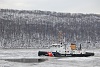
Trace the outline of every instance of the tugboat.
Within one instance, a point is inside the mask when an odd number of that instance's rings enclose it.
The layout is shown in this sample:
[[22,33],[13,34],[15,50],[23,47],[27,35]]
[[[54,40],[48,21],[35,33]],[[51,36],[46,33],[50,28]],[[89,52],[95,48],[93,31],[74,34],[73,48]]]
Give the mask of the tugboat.
[[65,44],[60,43],[62,44],[52,44],[51,48],[50,46],[50,51],[40,51],[38,52],[38,56],[43,56],[56,57],[85,57],[94,56],[94,53],[88,52],[84,51],[86,50],[81,49],[81,43],[79,48],[75,45],[77,44],[71,43],[72,44],[68,46]]

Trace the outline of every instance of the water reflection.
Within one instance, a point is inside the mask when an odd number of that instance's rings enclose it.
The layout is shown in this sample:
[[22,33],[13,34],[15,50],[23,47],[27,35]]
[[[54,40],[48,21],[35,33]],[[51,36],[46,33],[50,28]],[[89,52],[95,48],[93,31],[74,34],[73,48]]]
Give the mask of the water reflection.
[[43,62],[49,59],[43,58],[22,58],[20,59],[3,59],[6,61],[16,62],[27,63],[36,63]]

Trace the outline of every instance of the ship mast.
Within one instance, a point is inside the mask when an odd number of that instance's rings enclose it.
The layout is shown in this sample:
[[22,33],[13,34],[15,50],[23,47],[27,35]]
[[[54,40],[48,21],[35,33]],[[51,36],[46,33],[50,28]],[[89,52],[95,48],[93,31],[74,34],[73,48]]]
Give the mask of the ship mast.
[[64,46],[65,52],[65,56],[66,54],[66,45],[68,45],[64,43],[66,42],[65,39],[65,33],[62,33],[62,31],[59,31],[58,36],[59,37],[58,40],[60,44]]
[[62,43],[63,36],[62,31],[59,31],[58,35],[58,39],[59,43],[63,44]]

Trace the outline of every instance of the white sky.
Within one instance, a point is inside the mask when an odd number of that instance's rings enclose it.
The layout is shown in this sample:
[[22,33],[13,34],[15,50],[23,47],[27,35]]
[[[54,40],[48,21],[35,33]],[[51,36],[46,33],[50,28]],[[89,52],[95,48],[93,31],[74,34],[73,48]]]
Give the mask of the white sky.
[[61,12],[72,13],[91,13],[100,14],[100,0],[0,0],[0,8],[2,8],[6,9],[6,8],[10,9],[14,9],[29,10],[36,10],[51,11]]

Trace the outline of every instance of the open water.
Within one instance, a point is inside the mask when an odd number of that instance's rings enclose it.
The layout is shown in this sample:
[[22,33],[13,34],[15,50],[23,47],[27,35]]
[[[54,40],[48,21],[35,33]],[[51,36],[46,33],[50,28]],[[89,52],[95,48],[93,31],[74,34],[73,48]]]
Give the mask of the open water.
[[[95,54],[95,56],[87,57],[71,57],[61,58],[47,57],[38,57],[38,56],[37,54],[39,50],[48,50],[46,49],[0,49],[0,67],[100,67],[100,49],[92,49],[87,51],[94,52]],[[33,59],[37,59],[39,58],[43,58],[47,60],[39,61],[37,61]],[[20,60],[21,59],[23,60]]]

